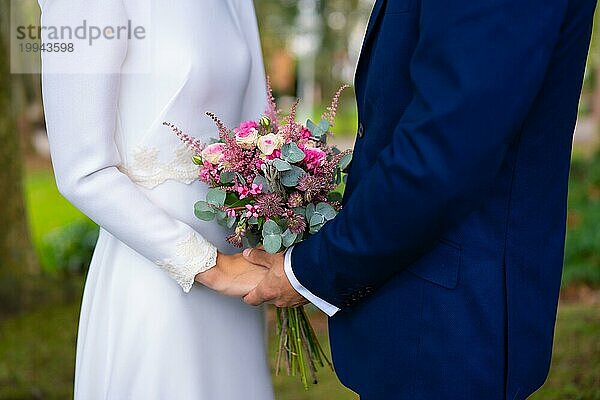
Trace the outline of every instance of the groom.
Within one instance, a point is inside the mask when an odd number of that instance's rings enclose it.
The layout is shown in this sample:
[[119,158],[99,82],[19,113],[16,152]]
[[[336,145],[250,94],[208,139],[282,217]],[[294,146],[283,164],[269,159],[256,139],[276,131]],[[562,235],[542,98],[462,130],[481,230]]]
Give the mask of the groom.
[[567,186],[572,139],[596,0],[378,0],[373,10],[356,76],[359,130],[344,201],[344,210],[315,236],[299,244],[288,254],[271,256],[259,250],[245,251],[248,260],[271,268],[265,280],[244,299],[251,304],[270,302],[280,306],[303,304],[307,299],[329,314],[332,350],[339,379],[367,400],[416,399],[525,399],[544,383],[548,371],[562,267]]

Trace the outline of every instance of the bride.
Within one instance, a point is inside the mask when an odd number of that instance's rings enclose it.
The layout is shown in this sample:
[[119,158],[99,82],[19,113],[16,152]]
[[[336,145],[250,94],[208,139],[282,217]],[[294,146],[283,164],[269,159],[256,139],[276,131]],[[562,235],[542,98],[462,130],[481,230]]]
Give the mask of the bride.
[[[214,223],[200,222],[193,214],[193,204],[205,195],[207,188],[195,180],[197,169],[191,162],[189,153],[161,122],[170,121],[202,141],[217,136],[211,120],[203,115],[207,110],[217,113],[229,127],[259,116],[265,105],[265,79],[255,15],[251,0],[185,0],[173,2],[154,0],[40,0],[43,27],[44,42],[64,42],[66,51],[43,52],[43,92],[48,131],[57,184],[62,194],[102,227],[87,279],[79,323],[74,398],[84,400],[105,399],[184,400],[273,399],[265,348],[263,311],[246,305],[237,297],[248,293],[262,278],[266,270],[246,263],[225,241],[226,231]],[[83,24],[88,36],[55,37]]]

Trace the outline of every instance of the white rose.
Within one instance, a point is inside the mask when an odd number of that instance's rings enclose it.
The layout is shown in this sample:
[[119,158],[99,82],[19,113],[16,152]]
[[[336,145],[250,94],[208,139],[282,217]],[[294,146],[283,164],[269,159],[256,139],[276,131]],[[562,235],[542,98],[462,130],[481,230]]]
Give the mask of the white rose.
[[246,132],[242,132],[236,133],[235,137],[236,143],[240,145],[240,147],[247,149],[252,149],[255,145],[257,141],[258,137],[258,129],[253,128]]
[[271,133],[266,135],[262,136],[258,139],[257,146],[264,155],[268,156],[272,155],[275,150],[281,148],[284,142],[283,136]]
[[222,158],[225,147],[225,144],[221,143],[216,143],[209,145],[202,151],[201,155],[203,160],[207,161],[214,165],[218,164]]

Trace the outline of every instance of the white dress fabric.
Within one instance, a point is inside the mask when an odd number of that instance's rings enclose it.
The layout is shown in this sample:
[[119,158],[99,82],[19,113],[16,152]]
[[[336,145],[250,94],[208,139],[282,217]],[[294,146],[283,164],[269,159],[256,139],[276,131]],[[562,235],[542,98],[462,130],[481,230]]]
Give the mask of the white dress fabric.
[[[160,0],[40,0],[43,26],[78,26],[85,20],[88,25],[113,26],[144,20],[147,37],[143,40],[123,38],[99,40],[90,46],[83,40],[60,40],[75,43],[74,53],[43,53],[43,94],[51,151],[58,187],[71,202],[102,227],[87,279],[79,324],[74,399],[210,400],[273,399],[273,393],[266,355],[264,312],[194,283],[194,275],[215,265],[216,249],[228,253],[237,251],[225,242],[227,232],[215,223],[200,222],[193,214],[193,204],[204,197],[207,187],[195,180],[197,172],[184,145],[161,123],[168,120],[204,142],[217,135],[213,122],[203,114],[211,110],[231,126],[260,115],[265,106],[265,79],[255,14],[251,0],[182,0],[171,2]],[[55,41],[46,33],[45,42]]]

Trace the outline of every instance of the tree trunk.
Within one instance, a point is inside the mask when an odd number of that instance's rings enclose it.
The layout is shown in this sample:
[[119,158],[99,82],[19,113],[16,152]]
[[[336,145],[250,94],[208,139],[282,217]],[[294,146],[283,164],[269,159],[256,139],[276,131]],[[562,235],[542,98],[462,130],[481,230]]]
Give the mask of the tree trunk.
[[29,279],[40,270],[31,244],[28,228],[23,194],[22,173],[22,162],[18,137],[15,127],[15,111],[12,106],[11,97],[13,79],[10,75],[9,47],[10,43],[8,18],[9,0],[0,0],[0,7],[4,16],[0,22],[0,103],[0,195],[2,199],[0,209],[0,316],[5,313],[18,311],[23,307],[28,305],[29,301],[26,295]]

